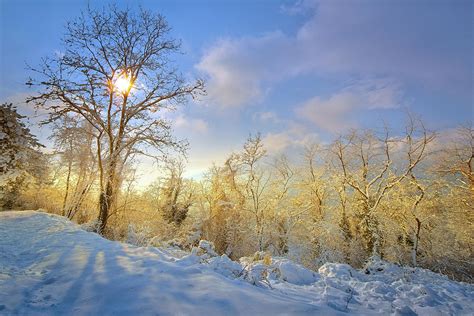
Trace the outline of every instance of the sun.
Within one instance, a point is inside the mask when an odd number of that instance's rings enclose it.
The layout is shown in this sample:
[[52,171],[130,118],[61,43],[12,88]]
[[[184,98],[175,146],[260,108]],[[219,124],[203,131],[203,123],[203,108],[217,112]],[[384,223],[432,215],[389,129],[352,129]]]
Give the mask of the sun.
[[118,91],[122,92],[123,93],[127,93],[129,92],[132,85],[132,83],[128,77],[129,76],[120,76],[114,83],[114,85]]

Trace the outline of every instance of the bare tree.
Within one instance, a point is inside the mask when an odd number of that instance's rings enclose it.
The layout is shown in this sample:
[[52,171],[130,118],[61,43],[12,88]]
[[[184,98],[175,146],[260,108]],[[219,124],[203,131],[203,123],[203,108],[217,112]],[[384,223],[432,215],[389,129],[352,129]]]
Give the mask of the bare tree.
[[410,212],[415,221],[414,231],[413,236],[413,243],[411,257],[413,266],[417,266],[417,258],[420,238],[420,234],[422,226],[422,221],[418,213],[418,207],[421,202],[425,196],[426,192],[425,188],[423,187],[418,179],[413,172],[410,172],[409,178],[411,183],[416,187],[417,193],[415,194],[415,198],[411,207]]
[[[226,163],[226,167],[219,167],[215,166],[209,170],[206,181],[202,183],[202,209],[204,210],[205,218],[203,224],[203,236],[213,242],[218,253],[225,253],[232,258],[239,258],[243,255],[241,251],[243,234],[240,230],[239,222],[242,204],[241,203],[239,183],[238,185],[235,181],[234,175]],[[232,157],[237,157],[233,154]],[[234,163],[229,164],[234,166]]]
[[186,181],[183,176],[185,168],[184,161],[171,159],[166,162],[165,168],[168,175],[161,190],[161,194],[163,195],[162,208],[164,218],[170,223],[174,223],[179,226],[186,218],[189,210],[193,203],[193,198],[194,192],[189,187],[191,186]]
[[303,188],[307,188],[309,191],[309,206],[314,222],[322,220],[324,216],[324,210],[328,195],[327,188],[325,185],[324,173],[324,169],[317,166],[317,155],[321,152],[321,148],[316,143],[305,147],[304,151],[305,177],[303,181]]
[[45,59],[41,67],[32,69],[41,77],[37,80],[30,79],[28,85],[38,85],[41,89],[37,95],[28,98],[28,102],[33,102],[38,106],[48,110],[50,114],[45,123],[51,122],[70,113],[75,113],[81,116],[93,127],[97,145],[97,153],[100,181],[99,233],[106,227],[109,212],[117,192],[117,173],[119,166],[124,164],[134,153],[155,156],[165,154],[167,149],[185,150],[185,143],[177,141],[172,137],[170,123],[157,113],[166,109],[172,110],[189,97],[195,97],[203,92],[203,82],[200,80],[188,85],[173,65],[170,56],[179,50],[180,44],[169,36],[170,28],[163,16],[142,10],[136,13],[111,6],[101,11],[89,9],[76,20],[67,25],[66,34],[63,40],[64,47],[61,53],[52,58]]
[[269,185],[270,177],[258,170],[258,164],[266,154],[260,135],[256,135],[255,137],[249,136],[249,137],[244,145],[244,148],[240,156],[243,172],[245,176],[245,191],[250,204],[246,209],[254,215],[256,228],[256,234],[259,251],[265,250],[263,239],[264,235],[264,224],[266,213],[268,206],[268,201],[265,200],[264,195]]
[[289,238],[293,229],[299,222],[301,216],[304,212],[300,210],[295,210],[292,204],[291,194],[291,190],[293,186],[293,180],[295,177],[295,172],[288,159],[284,154],[275,159],[273,166],[276,175],[271,183],[272,201],[272,206],[275,228],[269,233],[274,236],[273,240],[268,241],[272,244],[278,255],[284,255],[288,253],[289,249]]
[[[55,154],[59,156],[59,163],[66,165],[66,169],[64,193],[61,214],[69,218],[73,218],[77,211],[79,209],[91,187],[96,179],[96,160],[94,148],[94,135],[90,124],[79,116],[66,115],[55,122],[53,127],[54,131],[50,138],[54,140]],[[62,170],[61,165],[58,171]]]
[[447,175],[453,175],[458,177],[457,182],[460,187],[466,189],[471,190],[471,193],[474,197],[474,129],[472,125],[467,125],[458,128],[454,139],[449,139],[450,144],[445,145],[441,152],[436,170],[442,174]]
[[[382,138],[376,137],[370,130],[361,134],[354,131],[345,139],[339,139],[333,146],[333,151],[339,163],[345,183],[357,193],[361,202],[362,212],[360,226],[364,229],[363,233],[368,242],[367,246],[374,256],[381,256],[381,234],[376,215],[381,202],[387,195],[389,191],[413,173],[415,168],[427,155],[426,147],[435,137],[433,133],[429,133],[420,120],[416,120],[409,114],[404,137],[399,139],[390,137],[387,127]],[[406,163],[398,168],[394,167],[392,155],[405,151]]]

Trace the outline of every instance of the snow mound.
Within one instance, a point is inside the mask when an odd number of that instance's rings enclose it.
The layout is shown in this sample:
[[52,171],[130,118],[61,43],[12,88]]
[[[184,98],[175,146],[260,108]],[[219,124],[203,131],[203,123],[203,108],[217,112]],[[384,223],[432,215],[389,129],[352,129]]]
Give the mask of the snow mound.
[[287,259],[278,259],[272,264],[279,270],[280,276],[280,280],[285,281],[292,284],[301,285],[305,285],[313,283],[319,280],[320,276],[313,271],[305,268],[302,266],[291,261]]
[[354,277],[358,272],[349,265],[347,264],[329,263],[327,263],[320,267],[318,271],[321,276],[328,278],[337,278],[343,280],[348,280]]
[[229,278],[238,278],[242,276],[243,270],[242,266],[237,262],[231,260],[226,254],[219,257],[214,257],[209,260],[207,264],[212,270]]
[[202,264],[227,277],[234,278],[238,278],[254,285],[258,285],[264,287],[271,287],[271,282],[285,282],[297,285],[305,285],[313,283],[320,279],[317,273],[308,269],[285,258],[273,258],[264,252],[258,252],[252,257],[242,257],[239,262],[233,261],[226,255],[218,256],[212,243],[202,239],[197,247],[193,247],[190,254],[182,258],[179,262],[184,265],[197,264]]
[[276,257],[272,259],[269,255],[262,252],[258,252],[252,257],[245,257],[240,259],[244,273],[244,278],[252,284],[256,284],[271,285],[271,283],[280,282],[285,282],[296,285],[307,285],[315,282],[320,279],[317,273],[285,258]]
[[323,294],[329,298],[333,307],[342,311],[357,310],[361,308],[367,308],[382,313],[391,313],[397,315],[465,315],[474,313],[474,305],[471,301],[474,297],[474,285],[451,281],[447,277],[428,270],[419,268],[403,267],[377,259],[372,258],[367,264],[365,269],[358,271],[345,264],[327,263],[318,270],[323,280],[313,285],[320,288],[325,287]]

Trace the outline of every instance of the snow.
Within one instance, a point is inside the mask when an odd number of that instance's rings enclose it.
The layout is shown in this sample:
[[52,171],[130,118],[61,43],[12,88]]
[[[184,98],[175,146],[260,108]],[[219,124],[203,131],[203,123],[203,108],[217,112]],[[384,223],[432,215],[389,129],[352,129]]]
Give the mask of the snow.
[[316,273],[286,259],[257,256],[236,262],[215,253],[212,243],[203,240],[189,253],[173,248],[138,247],[104,239],[59,216],[31,211],[17,212],[0,212],[0,315],[29,315],[61,314],[76,315],[123,315],[127,314],[152,315],[294,315],[338,315],[353,314],[368,315],[381,314],[404,315],[474,315],[474,285],[451,281],[446,277],[426,270],[402,267],[378,260],[371,261],[365,270],[357,270],[345,264],[326,263]]

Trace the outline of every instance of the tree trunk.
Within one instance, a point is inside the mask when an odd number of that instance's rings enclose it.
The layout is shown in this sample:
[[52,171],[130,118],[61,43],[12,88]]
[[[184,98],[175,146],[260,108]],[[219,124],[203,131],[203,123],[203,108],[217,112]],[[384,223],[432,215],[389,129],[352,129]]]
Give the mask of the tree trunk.
[[381,256],[381,238],[377,220],[373,214],[369,214],[367,222],[370,240],[369,243],[371,246],[372,256],[380,258]]
[[417,224],[414,236],[414,241],[412,251],[412,264],[415,268],[417,265],[417,255],[419,242],[419,238],[421,227],[421,221],[417,218],[415,218]]
[[71,221],[73,219],[78,210],[81,206],[92,184],[90,183],[88,184],[87,184],[79,194],[77,200],[72,207],[69,208],[67,216]]
[[73,211],[73,210],[77,208],[77,204],[76,200],[77,194],[78,189],[83,177],[83,173],[82,169],[80,173],[78,176],[75,186],[72,199],[72,203],[70,203],[66,211],[65,209],[65,213],[69,219],[72,219],[71,215]]
[[62,210],[62,216],[65,216],[66,214],[66,205],[69,192],[70,180],[71,173],[72,167],[72,159],[69,159],[68,165],[68,169],[66,183],[65,193],[63,201]]
[[106,228],[107,222],[112,205],[115,196],[116,174],[116,167],[117,163],[116,159],[112,159],[109,165],[107,172],[108,174],[105,189],[100,193],[99,204],[100,209],[98,219],[99,226],[98,227],[98,233],[101,234],[103,233],[105,228]]
[[106,185],[105,192],[100,192],[100,200],[99,198],[100,207],[98,221],[99,224],[97,233],[102,234],[107,224],[108,215],[110,211],[113,195],[113,188],[112,186],[108,181]]
[[259,218],[258,214],[257,216],[256,214],[256,228],[258,247],[259,251],[264,251],[263,238],[264,228],[263,223],[263,219]]

